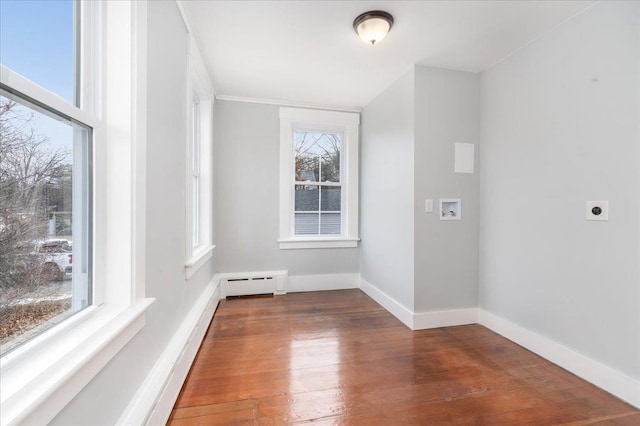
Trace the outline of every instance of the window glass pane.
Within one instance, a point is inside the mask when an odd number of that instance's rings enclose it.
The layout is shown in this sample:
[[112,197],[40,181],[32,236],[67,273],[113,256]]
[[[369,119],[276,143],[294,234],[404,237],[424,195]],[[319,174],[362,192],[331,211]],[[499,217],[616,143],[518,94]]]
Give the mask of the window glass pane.
[[321,186],[321,211],[341,211],[341,187],[333,187]]
[[196,247],[200,244],[199,239],[199,195],[200,191],[199,186],[199,177],[195,175],[192,179],[192,247]]
[[0,63],[59,96],[75,105],[75,70],[76,66],[74,32],[74,2],[70,0],[43,1],[4,0],[0,2]]
[[318,235],[319,229],[319,213],[295,213],[295,235]]
[[198,97],[194,94],[192,100],[192,197],[191,201],[192,221],[192,247],[197,247],[200,243],[200,211],[200,187],[199,183],[200,165],[200,110]]
[[318,154],[315,150],[316,142],[314,138],[315,134],[307,132],[295,131],[295,180],[302,182],[308,181],[317,182],[319,181],[319,175],[320,167]]
[[341,213],[320,213],[320,233],[324,235],[339,235],[341,232]]
[[322,147],[323,153],[321,156],[321,182],[340,182],[340,149],[341,135],[337,134],[327,134],[323,139]]
[[[341,215],[340,211],[341,199],[341,188],[324,186],[319,189],[318,186],[310,185],[295,185],[295,191],[296,211],[295,216],[294,235],[337,235],[341,234]],[[320,205],[322,212],[317,211]]]
[[92,303],[89,278],[89,186],[90,174],[88,157],[91,129],[78,125],[23,100],[0,89],[0,351],[4,353],[38,333],[68,317]]
[[303,182],[306,181],[319,182],[320,177],[323,181],[340,182],[340,148],[342,136],[336,133],[331,133],[304,131],[295,131],[295,180]]
[[310,185],[295,185],[295,212],[317,212],[319,209],[319,200],[320,202],[318,186]]
[[192,153],[193,151],[192,160],[192,169],[194,175],[198,175],[200,171],[200,114],[199,101],[195,94],[193,98],[192,111]]

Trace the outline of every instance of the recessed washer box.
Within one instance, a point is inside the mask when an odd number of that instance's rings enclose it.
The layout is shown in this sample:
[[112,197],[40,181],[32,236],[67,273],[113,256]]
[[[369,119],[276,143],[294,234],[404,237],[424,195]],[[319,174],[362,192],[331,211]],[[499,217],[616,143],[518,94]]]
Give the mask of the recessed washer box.
[[439,204],[440,208],[440,220],[461,220],[461,199],[441,199]]
[[586,201],[586,220],[593,221],[608,221],[609,207],[608,201]]

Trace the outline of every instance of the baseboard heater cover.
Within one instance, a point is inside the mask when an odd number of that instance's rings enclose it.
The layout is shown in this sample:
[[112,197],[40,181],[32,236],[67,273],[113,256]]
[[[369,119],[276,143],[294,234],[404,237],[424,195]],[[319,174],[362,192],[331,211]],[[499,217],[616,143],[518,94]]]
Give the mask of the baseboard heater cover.
[[272,271],[270,272],[261,272],[221,274],[222,297],[235,296],[242,296],[272,294],[277,295],[286,294],[287,275],[288,271]]

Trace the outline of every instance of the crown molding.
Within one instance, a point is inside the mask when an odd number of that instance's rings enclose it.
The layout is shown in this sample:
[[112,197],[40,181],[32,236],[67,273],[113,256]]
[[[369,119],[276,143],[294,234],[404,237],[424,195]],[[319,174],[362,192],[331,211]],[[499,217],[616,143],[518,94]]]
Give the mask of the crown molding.
[[325,110],[360,113],[363,109],[360,107],[354,107],[318,104],[300,102],[279,100],[272,99],[256,98],[221,95],[216,95],[217,100],[242,102],[264,104],[283,106],[303,108],[308,108]]
[[[202,47],[202,43],[200,41],[188,12],[186,8],[184,0],[175,0],[177,6],[188,34],[190,34],[193,39],[195,46],[198,51],[201,58],[204,64],[208,79],[214,94],[215,95],[217,87],[216,82],[206,62]],[[192,48],[188,42],[187,46],[188,50]]]

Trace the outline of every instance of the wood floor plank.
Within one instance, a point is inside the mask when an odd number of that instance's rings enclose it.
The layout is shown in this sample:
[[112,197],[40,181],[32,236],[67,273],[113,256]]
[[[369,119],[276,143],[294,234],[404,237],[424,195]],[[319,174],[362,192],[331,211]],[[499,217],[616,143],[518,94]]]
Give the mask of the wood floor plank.
[[202,405],[192,407],[178,408],[173,410],[170,419],[173,420],[195,417],[207,416],[215,414],[237,411],[255,410],[255,400],[239,400],[226,403]]
[[479,325],[473,325],[416,331],[411,331],[359,290],[299,293],[276,297],[222,300],[176,403],[169,425],[223,424],[249,424],[272,425],[293,424],[388,425],[540,425],[557,424],[640,425],[639,411],[527,350]]
[[182,418],[171,420],[166,424],[169,426],[197,426],[220,425],[251,425],[255,424],[255,416],[253,410],[241,410],[237,411],[234,411],[218,413],[195,417]]

